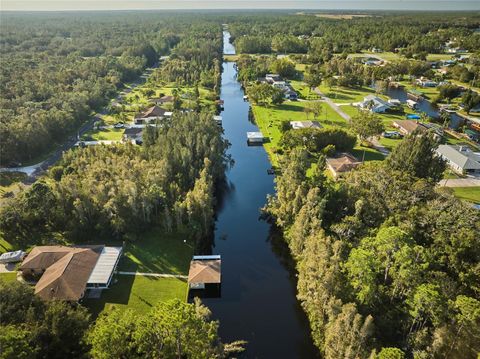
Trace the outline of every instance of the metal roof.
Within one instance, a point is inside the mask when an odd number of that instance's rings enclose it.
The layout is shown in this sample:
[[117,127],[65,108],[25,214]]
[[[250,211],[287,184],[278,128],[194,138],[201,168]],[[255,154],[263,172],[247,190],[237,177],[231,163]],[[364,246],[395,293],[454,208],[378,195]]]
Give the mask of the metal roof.
[[112,274],[115,269],[115,266],[122,252],[122,247],[104,247],[90,276],[87,283],[90,284],[108,284],[110,278]]

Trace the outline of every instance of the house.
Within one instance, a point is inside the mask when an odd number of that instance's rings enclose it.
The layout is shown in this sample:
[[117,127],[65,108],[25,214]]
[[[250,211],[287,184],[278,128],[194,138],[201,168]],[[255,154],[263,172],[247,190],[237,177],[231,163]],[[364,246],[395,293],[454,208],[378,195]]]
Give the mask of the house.
[[70,247],[66,246],[39,246],[32,249],[20,267],[21,275],[30,281],[35,281],[35,294],[46,300],[63,300],[75,302],[83,298],[87,289],[105,289],[109,287],[115,270],[122,252],[122,247],[107,247],[103,245],[91,245]]
[[354,156],[348,153],[342,153],[335,157],[330,157],[326,159],[327,167],[335,178],[339,177],[345,173],[352,170],[361,164]]
[[189,269],[188,280],[189,296],[198,296],[200,295],[214,297],[219,297],[221,290],[221,255],[200,255],[198,256],[193,256]]
[[151,98],[149,101],[158,105],[160,105],[172,102],[174,101],[174,97],[172,96],[168,96],[167,95],[157,98]]
[[264,142],[264,137],[262,133],[260,132],[247,132],[247,142],[253,144],[260,144]]
[[296,130],[301,129],[309,128],[320,129],[322,128],[321,124],[317,121],[290,121],[290,126],[291,124],[292,129]]
[[420,77],[422,78],[417,79],[416,82],[419,85],[423,87],[437,87],[438,85],[438,83],[434,81],[430,80],[426,78]]
[[298,100],[298,95],[293,89],[289,88],[286,90],[285,91],[285,98],[290,100],[294,101]]
[[134,142],[138,144],[144,143],[143,142],[143,128],[139,127],[131,127],[125,129],[123,134],[122,136],[122,140],[126,142]]
[[426,130],[426,128],[421,124],[417,121],[411,120],[396,120],[392,123],[394,127],[398,128],[401,133],[405,135],[408,135],[412,133],[416,130]]
[[438,155],[442,157],[446,161],[450,168],[456,172],[461,174],[465,174],[480,175],[480,153],[476,153],[471,150],[466,146],[440,145],[439,146],[436,151]]
[[172,113],[166,110],[155,105],[149,108],[141,114],[137,114],[134,119],[135,124],[141,124],[154,122],[157,120],[167,117],[171,117]]
[[364,97],[364,101],[361,102],[357,105],[362,109],[368,110],[375,113],[383,113],[388,110],[392,107],[392,105],[386,101],[376,96],[372,95],[367,95],[369,96]]

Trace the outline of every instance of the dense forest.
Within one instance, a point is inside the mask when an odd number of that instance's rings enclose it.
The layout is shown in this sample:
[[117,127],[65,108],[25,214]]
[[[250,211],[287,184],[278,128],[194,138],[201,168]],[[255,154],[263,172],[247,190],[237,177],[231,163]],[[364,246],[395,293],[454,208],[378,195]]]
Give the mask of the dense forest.
[[295,16],[274,14],[270,15],[263,14],[233,17],[228,20],[230,31],[238,53],[307,53],[312,56],[319,57],[326,53],[353,53],[368,49],[377,48],[387,51],[401,51],[407,55],[411,55],[424,52],[431,53],[441,53],[446,42],[455,38],[455,44],[471,52],[480,50],[480,37],[471,35],[480,27],[480,21],[477,14],[436,14],[428,13],[390,14],[374,13],[370,16],[358,17],[346,21],[335,19],[317,17],[313,14],[299,15]]
[[[417,358],[475,358],[480,348],[480,295],[478,265],[480,258],[480,214],[468,204],[435,187],[445,168],[443,161],[434,155],[435,142],[430,134],[413,134],[402,142],[385,161],[366,164],[346,177],[344,181],[333,183],[324,174],[325,158],[321,155],[313,173],[306,174],[311,164],[309,152],[301,147],[293,148],[282,162],[282,174],[276,180],[277,195],[269,200],[266,211],[284,231],[288,244],[297,263],[298,277],[298,297],[310,320],[314,341],[326,359],[375,357],[383,352],[381,358],[399,358],[405,356]],[[390,351],[400,356],[382,356]]]
[[132,238],[154,224],[162,226],[166,231],[186,229],[192,239],[201,239],[210,233],[213,217],[214,185],[223,179],[225,169],[232,163],[226,153],[229,143],[221,137],[221,130],[211,118],[209,113],[178,114],[161,126],[148,128],[144,148],[135,145],[95,146],[66,153],[59,165],[52,167],[47,178],[37,182],[28,190],[20,194],[2,209],[0,224],[5,238],[19,245],[28,245],[52,242],[53,233],[62,233],[68,241],[83,242],[102,236],[121,238],[125,236]]
[[136,80],[145,68],[157,64],[160,56],[169,54],[173,47],[177,47],[168,63],[161,71],[162,79],[181,82],[180,77],[189,82],[200,82],[213,88],[218,85],[218,79],[214,75],[220,72],[218,63],[212,60],[220,57],[221,35],[219,24],[202,19],[196,19],[194,15],[128,14],[116,14],[106,16],[102,14],[64,15],[45,14],[41,16],[11,14],[2,17],[0,88],[0,139],[1,164],[5,165],[28,162],[51,150],[70,135],[76,135],[77,129],[91,117],[92,111],[100,111],[125,83]]

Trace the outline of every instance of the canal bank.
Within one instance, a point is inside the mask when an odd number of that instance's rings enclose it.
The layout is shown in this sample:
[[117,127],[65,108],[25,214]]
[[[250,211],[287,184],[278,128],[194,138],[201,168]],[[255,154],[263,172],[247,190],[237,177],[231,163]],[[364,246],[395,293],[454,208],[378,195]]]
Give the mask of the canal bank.
[[[296,282],[295,273],[289,265],[290,259],[284,242],[280,240],[270,224],[260,219],[260,208],[265,205],[267,195],[274,193],[274,177],[266,173],[271,166],[263,146],[247,146],[246,132],[259,130],[248,120],[249,104],[243,100],[244,93],[240,84],[236,79],[237,72],[233,63],[226,61],[223,65],[221,98],[224,102],[224,110],[221,115],[223,119],[224,135],[231,143],[230,153],[236,164],[227,173],[226,189],[218,206],[213,253],[222,255],[222,279],[221,298],[206,298],[202,301],[211,309],[214,318],[220,320],[220,335],[225,342],[242,339],[248,341],[247,350],[242,357],[249,358],[316,358],[318,354],[311,340],[308,321],[296,298]],[[229,33],[224,33],[225,45],[224,52],[231,53],[235,50],[228,41]]]

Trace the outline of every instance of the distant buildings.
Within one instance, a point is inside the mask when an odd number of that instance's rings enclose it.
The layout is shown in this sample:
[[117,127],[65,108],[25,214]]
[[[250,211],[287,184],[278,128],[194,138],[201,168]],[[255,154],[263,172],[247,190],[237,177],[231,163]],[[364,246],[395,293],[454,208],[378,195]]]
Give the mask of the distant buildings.
[[142,144],[143,142],[143,128],[141,127],[131,127],[125,129],[123,134],[122,136],[122,140],[126,142],[134,142],[137,144]]
[[471,150],[466,146],[441,145],[436,149],[437,154],[447,161],[448,164],[451,169],[458,173],[463,174],[480,175],[480,153],[476,153]]

